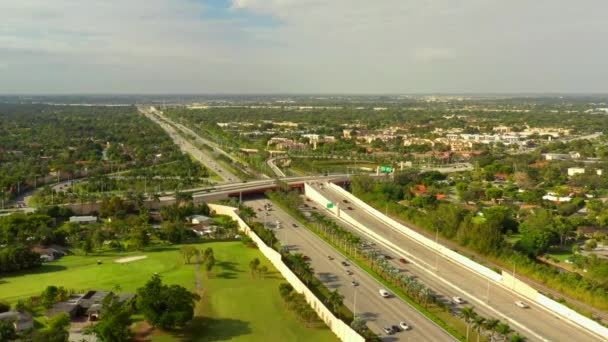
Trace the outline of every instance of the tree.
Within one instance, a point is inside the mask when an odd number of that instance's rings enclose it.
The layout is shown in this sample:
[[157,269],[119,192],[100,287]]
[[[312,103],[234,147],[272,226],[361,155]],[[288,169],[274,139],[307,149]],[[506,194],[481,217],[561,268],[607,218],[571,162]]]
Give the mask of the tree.
[[336,289],[333,291],[329,293],[328,300],[329,304],[333,306],[332,307],[335,314],[339,311],[337,309],[343,304],[344,296],[342,295]]
[[574,231],[575,227],[570,220],[562,216],[558,216],[555,220],[554,231],[559,236],[560,242],[560,246],[564,245],[568,237],[572,235]]
[[498,324],[496,328],[496,332],[500,334],[503,338],[506,338],[512,331],[511,327],[506,323],[502,322]]
[[518,334],[519,333],[512,334],[509,340],[511,342],[523,342],[527,341],[527,338],[523,336]]
[[172,329],[179,326],[183,326],[187,322],[193,318],[195,302],[201,299],[197,294],[189,292],[186,288],[178,285],[167,286],[162,284],[162,281],[159,275],[153,275],[151,279],[147,282],[145,286],[138,289],[137,307],[139,308],[148,322],[154,326],[166,329]]
[[4,301],[0,301],[0,313],[9,312],[11,307],[10,304]]
[[495,201],[503,196],[503,192],[501,189],[493,187],[486,189],[485,194],[486,198]]
[[260,275],[260,276],[265,277],[268,272],[268,267],[264,265],[260,267],[258,271]]
[[358,333],[361,334],[366,332],[368,328],[367,329],[366,321],[358,315],[355,315],[355,316],[352,321],[350,327]]
[[46,288],[41,294],[40,298],[43,306],[48,309],[52,307],[56,303],[63,300],[67,299],[69,295],[67,291],[64,287],[59,287],[51,285]]
[[485,320],[483,317],[477,316],[473,318],[473,327],[477,333],[477,342],[479,342],[480,341],[481,331],[484,328]]
[[185,245],[181,247],[180,252],[180,253],[184,259],[185,263],[190,263],[192,257],[197,255],[200,252],[194,246],[186,245]]
[[501,322],[500,321],[496,319],[487,319],[485,323],[485,329],[491,332],[490,338],[490,342],[492,342],[494,335],[495,334],[497,325]]
[[17,339],[17,335],[12,322],[9,320],[0,320],[0,341],[9,341]]
[[205,263],[206,267],[206,271],[209,273],[210,273],[214,266],[216,262],[215,258],[213,254],[212,254],[206,259]]
[[118,296],[110,293],[102,302],[101,320],[94,326],[92,330],[96,335],[100,341],[107,342],[118,342],[131,340],[132,334],[130,327],[132,322],[131,317],[133,313],[131,307],[124,302],[119,300]]
[[469,335],[470,325],[473,320],[477,315],[477,313],[475,312],[473,307],[469,306],[468,306],[464,308],[463,308],[460,315],[465,321],[467,325],[466,339],[469,340]]
[[254,259],[250,261],[249,266],[251,275],[253,276],[255,275],[260,264],[260,260],[258,258],[254,258]]

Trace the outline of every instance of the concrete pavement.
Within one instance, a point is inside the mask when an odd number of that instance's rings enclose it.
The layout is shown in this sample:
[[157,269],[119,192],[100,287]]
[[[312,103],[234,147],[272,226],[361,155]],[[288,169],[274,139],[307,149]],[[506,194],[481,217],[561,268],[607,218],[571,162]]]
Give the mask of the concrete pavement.
[[[268,227],[276,227],[276,221],[280,222],[280,229],[275,229],[277,238],[292,251],[309,256],[317,278],[321,280],[329,289],[337,289],[344,297],[344,302],[346,306],[368,321],[368,327],[381,336],[385,341],[455,341],[453,337],[404,301],[395,296],[384,298],[379,295],[379,289],[385,287],[370,275],[349,261],[350,266],[345,267],[340,263],[347,259],[332,247],[279,208],[274,206],[267,217],[264,210],[264,204],[271,202],[263,197],[258,199],[246,200],[245,204],[253,208],[258,214],[257,221],[266,222]],[[389,325],[398,325],[400,321],[405,321],[411,326],[411,330],[398,332],[389,336],[383,332],[382,327]],[[353,280],[357,282],[358,286],[350,284]],[[347,270],[351,270],[354,274],[348,275]],[[333,257],[331,261],[328,256]]]

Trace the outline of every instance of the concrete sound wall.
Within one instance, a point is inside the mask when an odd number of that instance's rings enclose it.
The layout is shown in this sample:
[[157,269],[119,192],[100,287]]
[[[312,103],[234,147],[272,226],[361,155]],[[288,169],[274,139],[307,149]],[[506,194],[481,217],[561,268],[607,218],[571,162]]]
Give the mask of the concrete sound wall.
[[332,331],[335,334],[343,341],[354,342],[364,342],[365,339],[344,322],[336,317],[308,288],[283,262],[281,256],[278,252],[267,246],[243,220],[238,216],[236,208],[213,204],[209,204],[210,209],[217,214],[225,215],[230,217],[237,221],[239,228],[256,243],[259,249],[264,255],[282,275],[293,287],[295,291],[303,294],[309,304]]

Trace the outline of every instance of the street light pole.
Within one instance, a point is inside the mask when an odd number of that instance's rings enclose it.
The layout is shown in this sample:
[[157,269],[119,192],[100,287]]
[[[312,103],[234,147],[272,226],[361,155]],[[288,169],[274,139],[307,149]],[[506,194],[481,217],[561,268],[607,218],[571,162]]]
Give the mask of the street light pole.
[[438,243],[438,236],[439,230],[437,227],[436,232],[436,236],[435,240],[436,246],[435,246],[437,250],[436,249],[435,262],[435,269],[437,272],[438,268],[438,258],[439,254]]
[[357,317],[356,316],[356,304],[357,294],[357,290],[355,286],[354,288],[354,299],[353,314],[353,318]]

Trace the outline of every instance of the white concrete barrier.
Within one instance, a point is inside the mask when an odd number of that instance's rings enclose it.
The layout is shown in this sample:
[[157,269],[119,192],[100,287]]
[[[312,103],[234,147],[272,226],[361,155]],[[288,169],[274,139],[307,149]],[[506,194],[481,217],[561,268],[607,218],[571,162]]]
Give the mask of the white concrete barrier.
[[237,214],[238,209],[226,206],[213,204],[209,204],[210,209],[217,214],[229,216],[237,222],[240,229],[255,242],[262,253],[293,287],[295,291],[304,294],[306,300],[319,316],[340,340],[350,342],[363,342],[366,340],[343,321],[337,318],[283,262],[280,254],[265,244],[257,235]]
[[[592,332],[604,338],[608,341],[608,329],[597,322],[580,314],[564,305],[553,300],[541,294],[535,289],[531,287],[527,284],[511,276],[508,272],[502,271],[502,274],[498,274],[492,270],[473,261],[447,248],[416,232],[410,228],[383,214],[344,189],[332,183],[326,184],[326,186],[336,191],[353,203],[360,207],[381,221],[431,249],[438,251],[446,257],[457,263],[470,269],[480,275],[489,279],[506,288],[510,289],[559,316]],[[344,220],[364,230],[381,241],[387,243],[385,239],[362,225],[345,212],[339,216]],[[305,189],[306,195],[320,204],[330,201],[313,188],[305,184]],[[333,212],[339,212],[339,208]]]
[[385,215],[342,188],[330,182],[327,186],[349,199],[349,200],[365,210],[374,217],[416,241],[433,250],[438,252],[447,258],[461,265],[466,267],[483,276],[498,282],[502,281],[502,276],[489,268],[479,264],[472,260],[438,243]]

